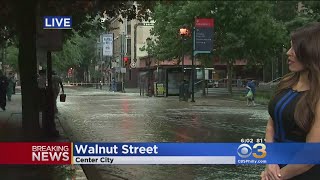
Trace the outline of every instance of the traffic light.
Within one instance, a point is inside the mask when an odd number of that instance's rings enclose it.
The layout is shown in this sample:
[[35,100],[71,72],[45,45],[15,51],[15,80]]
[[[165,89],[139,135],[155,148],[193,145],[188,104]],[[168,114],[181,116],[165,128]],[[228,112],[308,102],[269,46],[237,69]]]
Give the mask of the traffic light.
[[124,67],[128,67],[129,63],[129,58],[125,56],[123,59],[124,65]]

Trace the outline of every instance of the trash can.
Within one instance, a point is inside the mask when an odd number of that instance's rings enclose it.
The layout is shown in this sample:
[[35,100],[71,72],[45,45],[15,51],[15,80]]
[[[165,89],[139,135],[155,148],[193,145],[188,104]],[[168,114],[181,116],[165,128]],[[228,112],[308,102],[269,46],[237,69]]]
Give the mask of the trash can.
[[186,80],[180,85],[179,92],[179,100],[182,101],[180,100],[184,101],[188,101],[189,95],[189,85],[187,81]]
[[179,88],[179,101],[182,101],[184,98],[184,84],[182,83]]
[[190,93],[189,88],[190,90],[189,83],[188,81],[185,81],[184,86],[184,100],[187,101],[188,101],[188,100],[190,97]]
[[116,84],[116,91],[118,92],[122,91],[122,82],[116,82],[117,86]]

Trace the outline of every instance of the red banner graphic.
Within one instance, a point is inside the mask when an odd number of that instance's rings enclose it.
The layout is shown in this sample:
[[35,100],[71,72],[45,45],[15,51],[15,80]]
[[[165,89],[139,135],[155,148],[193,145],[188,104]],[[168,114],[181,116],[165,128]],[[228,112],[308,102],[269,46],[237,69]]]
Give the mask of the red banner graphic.
[[15,142],[13,143],[0,143],[0,164],[57,164],[55,165],[71,164],[72,160],[72,143],[68,142],[49,143],[37,142],[28,143],[22,142]]

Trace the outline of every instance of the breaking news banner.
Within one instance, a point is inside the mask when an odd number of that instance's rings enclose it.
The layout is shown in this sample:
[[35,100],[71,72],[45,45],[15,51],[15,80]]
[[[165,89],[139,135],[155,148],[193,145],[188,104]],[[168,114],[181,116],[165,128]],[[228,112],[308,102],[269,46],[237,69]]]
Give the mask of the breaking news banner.
[[22,142],[16,142],[12,143],[0,143],[0,164],[55,164],[60,165],[67,164],[71,164],[72,160],[72,143],[68,142],[54,143],[47,142],[49,143],[37,142],[28,143]]
[[20,143],[16,142],[14,143],[0,143],[0,164],[55,164],[59,165],[66,164],[99,164],[103,165],[122,164],[130,165],[139,164],[204,164],[295,164],[320,164],[320,143],[241,143],[149,143],[84,143],[80,142],[74,143],[67,142],[57,143],[46,143],[40,142]]

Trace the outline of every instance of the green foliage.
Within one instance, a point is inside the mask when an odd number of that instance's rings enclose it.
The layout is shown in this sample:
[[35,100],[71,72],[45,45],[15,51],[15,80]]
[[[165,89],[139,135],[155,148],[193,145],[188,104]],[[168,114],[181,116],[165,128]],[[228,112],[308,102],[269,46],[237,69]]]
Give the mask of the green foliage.
[[300,1],[273,1],[274,6],[273,11],[273,17],[279,21],[283,22],[287,22],[290,21],[295,18],[298,14],[297,10],[298,2]]
[[318,21],[319,23],[320,19],[320,2],[318,1],[303,1],[305,2],[301,2],[304,4],[304,8],[306,9],[303,10],[303,14],[305,14],[309,16],[309,18],[313,19],[314,21]]
[[[273,49],[277,47],[281,47],[285,40],[286,29],[283,24],[272,17],[273,3],[262,1],[182,1],[177,1],[170,4],[159,3],[154,9],[152,17],[155,21],[155,25],[151,33],[158,38],[154,47],[154,51],[158,59],[169,59],[180,55],[182,47],[180,37],[178,33],[179,28],[185,24],[189,25],[190,29],[193,25],[195,17],[211,18],[215,18],[214,39],[214,47],[213,54],[223,60],[230,61],[243,58],[249,59],[253,63],[266,60],[274,54]],[[188,47],[187,52],[191,55],[192,40],[189,38],[186,45]]]
[[156,57],[157,54],[156,53],[154,49],[155,45],[156,46],[154,41],[152,40],[149,41],[151,42],[147,42],[147,44],[138,49],[141,51],[146,51],[148,55],[148,56],[155,57]]
[[66,72],[70,67],[81,67],[83,66],[88,67],[90,64],[95,62],[95,57],[96,39],[98,35],[90,32],[87,32],[84,36],[80,36],[79,33],[75,32],[74,31],[74,35],[64,43],[63,48],[64,49],[60,52],[53,53],[53,61],[54,67],[60,71]]
[[10,67],[11,67],[16,71],[18,71],[18,48],[14,45],[10,45],[12,46],[7,47],[6,52],[6,58],[4,63],[10,65]]
[[99,71],[94,70],[94,67],[89,68],[92,70],[90,70],[92,78],[96,79],[100,79],[102,75],[103,74]]
[[56,69],[61,70],[66,70],[71,67],[75,66],[80,63],[81,57],[81,52],[79,48],[78,49],[78,44],[73,42],[74,41],[75,41],[79,38],[77,34],[75,34],[68,40],[63,44],[63,50],[59,52],[56,52],[52,53],[53,57],[53,65]]
[[[196,9],[197,2],[189,1],[175,1],[174,3],[168,4],[158,4],[155,8],[152,17],[155,21],[154,27],[150,33],[158,38],[155,42],[154,50],[156,53],[158,59],[162,60],[174,58],[181,55],[182,49],[182,44],[183,42],[179,34],[179,30],[182,26],[187,25],[191,32],[191,28],[193,21],[193,17],[197,16],[197,12],[201,12]],[[192,47],[192,43],[191,38],[187,38],[184,45],[184,50],[186,54],[191,54]],[[207,2],[203,1],[202,4]],[[190,11],[190,8],[194,10]]]
[[[284,18],[284,14],[275,8],[280,4],[284,7],[285,3],[279,3],[267,1],[176,1],[170,4],[158,3],[154,10],[152,17],[155,21],[155,25],[151,32],[157,39],[153,48],[154,53],[158,59],[171,59],[180,55],[182,46],[178,30],[185,24],[189,25],[190,30],[194,25],[195,18],[214,18],[215,24],[213,31],[214,35],[214,44],[213,55],[222,61],[227,62],[228,66],[228,77],[232,77],[232,64],[238,59],[246,59],[249,64],[265,64],[270,62],[270,61],[281,54],[283,46],[289,41],[288,36],[288,32],[285,25],[282,21],[292,18],[295,14],[291,13]],[[197,58],[205,65],[210,65],[212,58],[208,58],[198,55]],[[192,39],[188,38],[186,45],[186,51],[190,56],[192,45]],[[232,93],[231,82],[228,82],[229,91]],[[289,9],[295,7],[291,4],[287,8]]]

